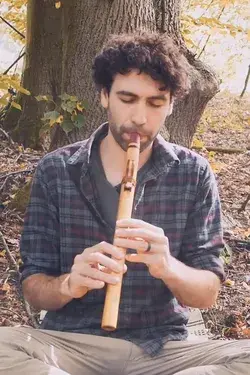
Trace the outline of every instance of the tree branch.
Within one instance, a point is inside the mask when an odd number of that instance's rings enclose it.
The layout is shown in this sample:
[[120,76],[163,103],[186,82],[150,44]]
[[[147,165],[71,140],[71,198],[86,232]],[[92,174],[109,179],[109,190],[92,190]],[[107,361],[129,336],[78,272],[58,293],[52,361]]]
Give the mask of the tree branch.
[[245,81],[244,87],[242,92],[240,96],[240,98],[242,98],[246,90],[250,76],[250,64],[248,67],[248,71]]
[[[211,34],[210,34],[207,39],[200,53],[197,58],[199,59],[205,50],[206,47],[211,37]],[[225,9],[225,6],[222,7],[224,8],[222,8],[220,13],[217,19],[219,20],[223,13]]]
[[0,19],[4,22],[17,33],[23,38],[25,39],[25,35],[20,32],[12,25],[1,16],[0,15]]
[[205,146],[191,146],[192,149],[200,150],[204,149],[208,151],[212,151],[224,153],[230,153],[228,154],[237,153],[244,153],[248,151],[248,148],[244,149],[230,148],[221,147]]
[[12,175],[19,174],[25,172],[30,172],[33,170],[29,169],[24,170],[18,171],[17,171],[6,174],[2,176],[0,176],[0,180],[1,179],[8,177]]
[[16,261],[12,255],[10,251],[3,235],[1,231],[0,232],[0,238],[3,244],[5,251],[6,249],[6,254],[10,262],[14,267],[17,273],[20,275],[19,271],[19,267]]
[[11,65],[3,74],[4,75],[6,75],[13,66],[25,55],[25,52],[23,52]]

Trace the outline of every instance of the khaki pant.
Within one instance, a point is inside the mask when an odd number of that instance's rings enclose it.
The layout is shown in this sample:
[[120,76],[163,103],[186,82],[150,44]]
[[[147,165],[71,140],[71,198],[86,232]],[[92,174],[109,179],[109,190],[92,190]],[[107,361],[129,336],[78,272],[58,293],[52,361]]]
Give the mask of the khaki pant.
[[143,353],[140,348],[128,341],[89,335],[43,330],[38,330],[28,327],[1,327],[0,332],[0,375],[107,375],[119,375],[123,374],[142,375],[250,375],[250,340],[228,341],[188,341],[168,342],[161,353],[153,358]]

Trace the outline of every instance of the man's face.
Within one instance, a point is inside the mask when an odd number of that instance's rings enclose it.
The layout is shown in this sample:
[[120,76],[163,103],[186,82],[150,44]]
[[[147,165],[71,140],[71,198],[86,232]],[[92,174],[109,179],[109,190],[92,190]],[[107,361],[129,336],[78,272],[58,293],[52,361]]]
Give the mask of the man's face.
[[116,75],[109,94],[103,90],[101,94],[101,102],[103,107],[107,109],[109,125],[110,131],[116,141],[125,152],[126,152],[130,137],[130,133],[137,132],[141,138],[141,152],[147,148],[154,140],[164,124],[166,117],[172,113],[172,105],[169,91],[160,89],[164,85],[159,82],[154,80],[148,75],[144,73],[138,74],[138,71],[132,71],[125,75],[118,74]]

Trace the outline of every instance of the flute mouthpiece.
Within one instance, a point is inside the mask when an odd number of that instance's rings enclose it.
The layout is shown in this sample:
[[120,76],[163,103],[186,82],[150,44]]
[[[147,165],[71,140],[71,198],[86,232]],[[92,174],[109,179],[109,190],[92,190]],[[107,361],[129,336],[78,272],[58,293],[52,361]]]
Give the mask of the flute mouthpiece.
[[130,136],[130,141],[134,143],[139,143],[140,141],[140,137],[138,133],[134,132],[135,133],[131,133]]

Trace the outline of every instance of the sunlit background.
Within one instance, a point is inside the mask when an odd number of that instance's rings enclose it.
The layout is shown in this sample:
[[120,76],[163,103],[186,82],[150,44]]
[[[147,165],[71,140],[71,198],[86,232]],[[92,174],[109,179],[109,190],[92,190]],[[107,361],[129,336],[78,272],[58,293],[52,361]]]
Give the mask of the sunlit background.
[[[221,91],[228,90],[233,93],[238,94],[242,91],[250,62],[250,2],[243,0],[239,1],[235,0],[227,0],[207,1],[207,6],[204,6],[207,0],[203,0],[203,6],[200,6],[201,1],[195,1],[185,0],[183,4],[182,27],[188,47],[203,61],[210,65],[217,73],[221,80]],[[9,36],[8,29],[9,27],[0,20],[0,73],[2,74],[16,59],[23,51],[23,45]],[[23,58],[11,69],[10,73],[22,73]],[[201,17],[209,18],[207,24],[198,24]],[[231,30],[225,27],[224,31],[220,24],[233,25]],[[7,8],[3,3],[0,7],[1,15]],[[233,8],[225,8],[223,12],[223,5],[232,4]],[[241,29],[247,32],[237,31],[237,26]],[[250,86],[249,84],[246,91],[250,92]],[[204,52],[199,56],[204,46],[205,46]],[[216,6],[210,7],[213,2]],[[239,11],[236,9],[238,5]],[[218,26],[216,23],[218,19]]]

